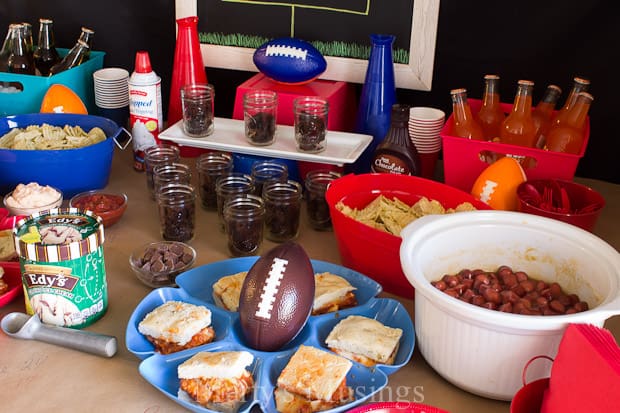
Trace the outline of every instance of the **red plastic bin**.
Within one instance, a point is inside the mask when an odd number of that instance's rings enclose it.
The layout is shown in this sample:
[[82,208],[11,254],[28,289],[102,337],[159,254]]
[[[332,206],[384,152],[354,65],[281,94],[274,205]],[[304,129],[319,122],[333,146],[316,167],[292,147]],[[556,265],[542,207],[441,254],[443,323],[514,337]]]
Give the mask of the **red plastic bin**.
[[[482,160],[480,154],[486,151],[501,154],[521,160],[527,158],[534,160],[523,164],[527,179],[553,179],[572,180],[579,162],[585,152],[590,133],[589,118],[587,122],[584,142],[580,152],[576,154],[569,154],[494,142],[485,142],[466,139],[452,135],[454,124],[453,115],[450,115],[440,133],[442,139],[443,151],[444,183],[468,192],[470,191],[476,179],[489,164]],[[476,115],[483,101],[469,98],[468,101],[472,109],[472,113]],[[511,110],[513,104],[502,104],[502,108],[506,114]]]

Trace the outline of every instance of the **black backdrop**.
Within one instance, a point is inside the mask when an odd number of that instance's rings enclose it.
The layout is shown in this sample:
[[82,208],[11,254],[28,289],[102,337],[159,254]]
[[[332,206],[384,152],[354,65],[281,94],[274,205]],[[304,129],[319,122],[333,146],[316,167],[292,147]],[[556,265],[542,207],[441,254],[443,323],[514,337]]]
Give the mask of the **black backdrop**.
[[[613,0],[479,1],[442,0],[440,8],[432,91],[428,92],[398,89],[398,100],[403,103],[438,107],[451,113],[449,90],[456,87],[466,87],[471,97],[479,98],[482,93],[484,73],[498,73],[501,77],[501,93],[504,101],[512,101],[518,79],[532,79],[536,84],[534,99],[538,100],[547,84],[554,83],[567,90],[576,74],[592,81],[590,90],[595,99],[591,109],[591,136],[586,154],[579,164],[577,175],[620,183],[620,138],[618,134],[619,115],[616,66],[620,53],[617,43],[620,32]],[[57,46],[72,47],[83,24],[96,30],[94,49],[106,52],[105,66],[119,66],[133,71],[135,52],[142,49],[149,51],[154,69],[163,77],[164,109],[167,105],[175,42],[174,0],[95,0],[86,2],[75,0],[1,0],[0,5],[0,29],[4,33],[10,22],[30,21],[37,33],[39,17],[54,18]],[[216,116],[230,117],[233,110],[235,87],[255,73],[207,68],[207,76],[217,89]],[[381,0],[389,7],[390,0]]]

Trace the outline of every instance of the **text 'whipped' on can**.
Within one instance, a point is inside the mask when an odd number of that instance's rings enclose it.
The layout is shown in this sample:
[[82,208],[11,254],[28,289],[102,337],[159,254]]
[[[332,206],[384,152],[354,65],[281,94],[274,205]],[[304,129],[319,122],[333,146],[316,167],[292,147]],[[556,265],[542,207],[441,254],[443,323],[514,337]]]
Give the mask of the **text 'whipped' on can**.
[[163,127],[163,116],[161,86],[161,79],[152,69],[148,52],[138,50],[135,61],[135,68],[129,79],[129,100],[130,122],[134,154],[134,168],[138,171],[144,171],[144,149],[159,143],[158,136]]

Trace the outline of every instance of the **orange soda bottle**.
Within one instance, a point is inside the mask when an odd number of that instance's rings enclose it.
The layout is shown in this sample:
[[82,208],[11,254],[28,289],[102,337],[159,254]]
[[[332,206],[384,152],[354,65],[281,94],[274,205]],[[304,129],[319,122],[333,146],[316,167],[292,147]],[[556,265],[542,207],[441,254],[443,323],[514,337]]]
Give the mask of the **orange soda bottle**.
[[534,147],[536,143],[535,126],[532,116],[532,95],[534,82],[527,80],[519,80],[512,110],[503,122],[500,131],[500,142],[507,144],[518,145],[528,147]]
[[561,88],[552,84],[547,86],[542,98],[533,111],[532,115],[536,129],[536,148],[544,148],[544,137],[547,133],[552,119],[554,110],[562,91]]
[[477,121],[481,126],[484,133],[485,139],[490,141],[499,136],[501,125],[506,116],[500,105],[499,82],[500,78],[498,75],[490,74],[484,75],[485,84],[485,88],[483,96],[482,105],[476,116]]
[[588,112],[594,97],[586,92],[579,92],[576,97],[574,105],[567,111],[563,122],[550,127],[546,140],[546,149],[553,151],[574,154],[579,154],[582,148],[585,135],[585,128]]
[[454,136],[462,137],[468,139],[485,141],[485,139],[483,130],[481,126],[472,114],[472,112],[467,100],[467,90],[464,88],[458,88],[450,91],[452,101],[453,111],[454,128],[453,130]]
[[573,85],[571,90],[568,95],[564,105],[552,119],[551,126],[561,123],[566,119],[568,113],[577,100],[577,97],[580,92],[587,92],[591,81],[581,77],[575,77],[573,80]]

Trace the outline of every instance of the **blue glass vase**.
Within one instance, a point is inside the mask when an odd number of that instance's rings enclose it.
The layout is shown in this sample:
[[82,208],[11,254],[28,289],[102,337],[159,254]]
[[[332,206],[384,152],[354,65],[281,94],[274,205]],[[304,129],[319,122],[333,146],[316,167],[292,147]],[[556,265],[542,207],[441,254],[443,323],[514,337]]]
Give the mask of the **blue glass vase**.
[[384,138],[390,126],[392,104],[396,104],[396,93],[392,46],[395,39],[394,35],[371,34],[371,50],[364,84],[362,88],[355,124],[355,131],[358,133],[372,135],[373,139],[371,143],[352,166],[352,173],[365,173],[370,172],[371,160],[377,146]]

